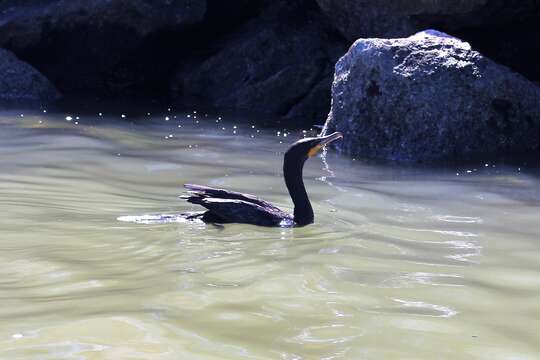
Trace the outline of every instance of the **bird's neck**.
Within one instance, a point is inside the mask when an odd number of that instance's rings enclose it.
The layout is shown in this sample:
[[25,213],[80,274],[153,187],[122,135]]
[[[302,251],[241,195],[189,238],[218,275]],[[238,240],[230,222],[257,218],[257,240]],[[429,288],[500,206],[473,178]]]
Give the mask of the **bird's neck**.
[[303,180],[303,168],[305,160],[301,159],[288,159],[286,156],[284,163],[284,176],[286,185],[294,205],[294,222],[300,226],[311,224],[314,220],[314,213],[306,191]]

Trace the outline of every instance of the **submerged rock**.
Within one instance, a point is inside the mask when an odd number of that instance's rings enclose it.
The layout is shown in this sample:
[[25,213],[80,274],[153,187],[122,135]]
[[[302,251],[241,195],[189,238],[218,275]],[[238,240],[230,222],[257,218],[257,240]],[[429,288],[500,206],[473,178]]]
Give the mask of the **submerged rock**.
[[13,51],[21,58],[35,66],[54,82],[62,91],[71,93],[110,94],[117,95],[127,91],[138,92],[145,92],[165,76],[168,53],[163,50],[171,47],[170,38],[163,33],[175,31],[197,23],[203,19],[206,9],[206,0],[41,0],[7,0],[0,3],[0,45]]
[[418,33],[410,38],[392,39],[359,39],[336,65],[332,94],[332,107],[326,126],[330,131],[337,130],[346,134],[341,147],[345,153],[368,158],[410,162],[433,162],[441,160],[467,160],[482,156],[494,156],[538,153],[540,146],[540,88],[520,75],[472,50],[469,44],[446,34],[431,30]]
[[189,65],[180,68],[172,85],[177,98],[190,102],[206,104],[217,109],[238,111],[246,113],[265,114],[284,117],[306,124],[321,123],[325,117],[330,103],[330,89],[334,63],[345,50],[345,44],[328,32],[323,17],[312,11],[306,13],[304,8],[292,3],[279,8],[274,15],[266,12],[261,16],[249,22],[232,35],[223,40],[215,53],[204,59],[197,59]]
[[61,96],[54,86],[40,73],[34,68],[28,64],[19,60],[14,54],[4,49],[0,49],[0,105],[22,105],[34,104],[41,105],[57,99]]

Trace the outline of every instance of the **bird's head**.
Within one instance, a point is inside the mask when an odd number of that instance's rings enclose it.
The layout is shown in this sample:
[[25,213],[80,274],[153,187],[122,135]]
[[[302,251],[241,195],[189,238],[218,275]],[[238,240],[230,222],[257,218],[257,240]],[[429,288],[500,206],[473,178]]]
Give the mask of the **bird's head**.
[[285,154],[285,159],[288,159],[290,161],[299,160],[303,162],[309,158],[315,156],[324,146],[344,137],[339,131],[334,133],[326,136],[307,138],[302,139],[292,144]]

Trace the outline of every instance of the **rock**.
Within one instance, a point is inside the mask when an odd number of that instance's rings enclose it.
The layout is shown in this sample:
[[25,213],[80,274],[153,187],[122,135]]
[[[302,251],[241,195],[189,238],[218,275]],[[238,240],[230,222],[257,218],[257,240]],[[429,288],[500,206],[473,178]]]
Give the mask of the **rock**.
[[175,51],[167,34],[196,24],[204,18],[206,7],[205,0],[36,0],[7,0],[0,3],[0,45],[13,51],[21,58],[37,67],[63,91],[69,93],[111,94],[116,95],[129,91],[144,92],[152,87],[166,75],[170,54]]
[[434,0],[316,0],[318,4],[325,14],[332,19],[336,27],[343,35],[352,40],[362,37],[393,37],[408,36],[424,28],[437,26],[447,30],[454,30],[492,24],[510,24],[539,14],[540,10],[537,0],[522,0],[518,2],[506,2],[498,0],[462,0],[458,1]]
[[346,55],[337,62],[332,92],[332,106],[326,126],[327,131],[339,130],[346,134],[340,150],[349,154],[367,158],[409,162],[434,162],[444,160],[466,161],[482,157],[508,156],[514,154],[538,154],[540,143],[540,88],[520,75],[472,50],[469,44],[446,34],[431,30],[422,32],[408,38],[394,39],[361,39],[355,42]]
[[56,89],[44,76],[31,66],[21,61],[11,52],[0,48],[0,105],[29,105],[34,104],[41,105],[58,99],[60,95]]
[[244,113],[263,114],[289,118],[293,122],[306,124],[321,123],[327,113],[330,101],[330,81],[334,63],[345,50],[344,44],[327,31],[324,19],[314,12],[306,12],[305,8],[289,4],[279,10],[273,9],[275,13],[271,15],[267,12],[251,21],[220,43],[219,50],[207,58],[194,61],[191,65],[180,68],[172,85],[178,99],[189,99],[191,103],[206,104],[221,110],[231,110]]
[[255,17],[261,9],[263,0],[229,0],[225,1],[221,0],[207,0],[207,12],[205,17],[206,25],[216,30],[216,33],[223,33],[223,29],[230,29],[246,21],[247,19]]
[[468,41],[476,48],[498,62],[508,66],[521,73],[531,80],[540,81],[540,43],[536,37],[540,26],[540,2],[536,0],[504,1],[498,0],[461,0],[457,1],[441,0],[316,0],[322,10],[342,34],[351,41],[361,38],[379,37],[384,38],[406,37],[427,28],[434,28],[452,34]]

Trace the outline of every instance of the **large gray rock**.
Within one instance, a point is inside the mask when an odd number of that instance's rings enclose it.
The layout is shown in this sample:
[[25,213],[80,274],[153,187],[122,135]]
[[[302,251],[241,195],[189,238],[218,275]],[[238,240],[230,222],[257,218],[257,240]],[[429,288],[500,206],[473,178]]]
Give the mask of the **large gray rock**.
[[234,111],[244,113],[265,114],[291,119],[289,123],[302,124],[322,123],[326,116],[330,102],[331,79],[333,74],[333,65],[346,49],[343,42],[335,38],[328,32],[323,18],[315,12],[311,12],[300,6],[296,6],[291,2],[281,8],[265,11],[263,15],[251,21],[220,43],[217,51],[206,58],[197,59],[187,66],[181,66],[172,85],[177,98],[192,103],[204,104],[217,109]]
[[42,105],[57,99],[61,96],[53,85],[41,74],[31,66],[21,61],[12,53],[4,49],[0,49],[0,105],[10,105],[31,104]]
[[206,11],[206,0],[5,0],[0,3],[0,46],[10,49],[21,58],[35,66],[58,86],[63,91],[72,93],[83,92],[94,94],[120,94],[126,91],[143,92],[162,79],[167,71],[168,60],[174,51],[170,38],[161,34],[180,30],[202,21]]
[[332,94],[332,106],[326,126],[328,131],[340,130],[346,134],[341,148],[344,152],[360,157],[410,162],[433,162],[441,160],[468,160],[484,156],[490,157],[517,154],[537,154],[540,147],[540,91],[539,87],[505,67],[497,64],[472,49],[468,43],[433,30],[419,33],[409,38],[395,39],[359,39],[336,65]]

